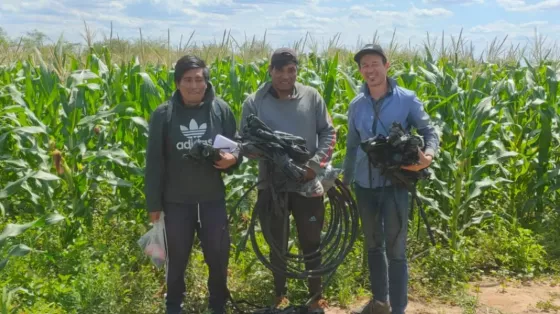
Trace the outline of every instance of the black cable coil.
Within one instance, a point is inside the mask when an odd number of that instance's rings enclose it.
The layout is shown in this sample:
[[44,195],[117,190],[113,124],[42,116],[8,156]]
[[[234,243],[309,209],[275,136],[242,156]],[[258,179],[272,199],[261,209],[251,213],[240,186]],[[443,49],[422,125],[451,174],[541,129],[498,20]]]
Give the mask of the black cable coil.
[[[250,192],[257,188],[259,184],[266,183],[274,199],[272,204],[277,206],[254,206],[248,232],[254,252],[263,265],[273,272],[281,274],[288,278],[303,279],[316,277],[329,276],[324,282],[324,286],[328,285],[334,274],[351,250],[356,240],[358,233],[358,208],[350,192],[338,178],[341,170],[329,167],[322,173],[317,175],[315,180],[319,180],[325,193],[327,202],[325,218],[330,217],[326,231],[317,250],[309,254],[302,254],[282,253],[281,249],[274,241],[271,233],[270,224],[281,223],[273,220],[274,211],[284,211],[286,219],[286,224],[289,217],[286,206],[280,200],[273,183],[260,181],[251,186],[241,197],[234,208],[235,211]],[[309,160],[311,156],[305,145],[304,139],[283,132],[273,131],[255,116],[251,115],[246,119],[247,123],[242,136],[239,140],[241,153],[245,155],[257,155],[275,168],[280,170],[288,179],[301,185],[303,190],[313,190],[314,181],[304,182],[305,170],[304,164]],[[260,249],[255,233],[255,227],[260,215],[261,231],[272,253],[286,265],[285,270],[273,265]],[[307,307],[318,295],[313,295],[304,306],[292,306],[283,310],[268,308],[254,309],[251,313],[324,313],[320,310],[316,312],[308,312]],[[305,270],[304,263],[313,261],[321,258],[320,266],[312,270]],[[245,301],[239,302],[258,307]],[[238,309],[234,301],[234,305],[239,312],[246,313]],[[274,171],[268,171],[271,176]]]

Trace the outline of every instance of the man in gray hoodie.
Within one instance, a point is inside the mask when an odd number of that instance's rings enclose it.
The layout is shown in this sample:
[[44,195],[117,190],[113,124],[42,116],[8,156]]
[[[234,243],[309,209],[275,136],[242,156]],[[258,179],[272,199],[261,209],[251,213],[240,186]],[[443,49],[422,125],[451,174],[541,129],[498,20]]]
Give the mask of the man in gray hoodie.
[[[243,105],[241,125],[241,134],[246,123],[245,119],[251,114],[255,115],[273,130],[285,132],[304,138],[312,157],[306,165],[306,173],[304,181],[321,185],[316,176],[322,173],[331,160],[336,140],[336,132],[324,101],[318,91],[312,87],[296,82],[298,61],[296,52],[288,48],[280,48],[274,52],[271,58],[269,69],[271,81],[264,84],[254,93],[247,98]],[[290,181],[278,168],[261,160],[259,164],[259,181],[266,181],[259,186],[258,207],[271,208],[271,191],[267,186],[271,184],[287,206],[281,215],[270,211],[267,212],[275,217],[266,217],[277,223],[266,225],[261,218],[261,227],[269,228],[275,243],[284,243],[282,250],[286,251],[289,231],[285,229],[283,223],[291,211],[295,221],[299,243],[304,255],[312,253],[319,249],[325,209],[323,202],[323,195],[309,195],[300,182]],[[275,292],[275,307],[287,303],[286,276],[274,272]],[[309,278],[309,296],[317,296],[310,307],[311,310],[325,307],[326,303],[321,296],[321,278]],[[286,265],[271,252],[270,258],[273,265],[286,269]],[[313,269],[320,264],[320,259],[304,263],[307,270]]]

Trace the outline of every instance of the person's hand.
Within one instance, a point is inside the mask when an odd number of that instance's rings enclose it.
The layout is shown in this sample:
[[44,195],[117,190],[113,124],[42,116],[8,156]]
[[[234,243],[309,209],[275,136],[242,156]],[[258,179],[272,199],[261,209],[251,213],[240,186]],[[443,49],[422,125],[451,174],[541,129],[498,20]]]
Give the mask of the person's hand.
[[306,170],[305,174],[302,181],[307,182],[314,179],[316,176],[316,174],[314,170],[309,167],[305,167],[304,169]]
[[220,150],[221,160],[215,162],[215,163],[214,167],[218,169],[226,169],[230,167],[236,163],[237,161],[236,157],[230,153],[226,153],[221,151]]
[[243,156],[247,157],[249,159],[257,159],[261,157],[261,155],[255,154],[247,154]]
[[[242,151],[244,157],[248,158],[249,159],[258,159],[262,157],[262,155],[256,152],[259,150],[252,144],[245,144],[247,145],[242,145],[241,151]],[[253,153],[249,153],[250,151],[254,151]]]
[[149,214],[150,218],[150,222],[153,223],[157,222],[158,221],[160,217],[161,211],[153,211],[155,212],[150,212]]
[[402,165],[401,169],[412,171],[419,171],[425,168],[429,167],[433,159],[434,158],[430,155],[425,155],[419,148],[419,163],[415,165],[403,166]]

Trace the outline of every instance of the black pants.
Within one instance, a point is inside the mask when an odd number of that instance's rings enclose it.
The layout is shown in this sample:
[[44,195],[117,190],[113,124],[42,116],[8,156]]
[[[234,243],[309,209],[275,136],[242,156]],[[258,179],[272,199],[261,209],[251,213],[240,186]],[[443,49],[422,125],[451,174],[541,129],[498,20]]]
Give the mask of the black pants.
[[[279,215],[275,210],[271,209],[272,203],[270,192],[267,190],[259,190],[258,201],[261,210],[260,221],[262,227],[270,230],[274,243],[282,252],[286,252],[288,247],[289,225],[284,223],[289,217],[290,211],[294,218],[298,236],[298,241],[303,254],[310,254],[315,252],[319,248],[321,240],[321,230],[323,226],[325,209],[322,197],[309,198],[296,193],[283,193],[287,211],[285,215]],[[283,296],[287,294],[286,278],[283,274],[273,273],[276,296]],[[308,279],[309,291],[309,297],[318,294],[317,298],[321,297],[322,282],[320,277]],[[312,261],[304,263],[306,270],[311,270],[317,268],[321,263],[320,254],[312,255]],[[271,251],[269,257],[272,264],[285,270],[287,265],[275,253]]]
[[215,314],[223,313],[227,295],[227,274],[230,240],[226,209],[225,200],[189,205],[166,204],[165,213],[165,222],[167,238],[168,259],[167,272],[167,295],[166,299],[167,313],[179,313],[185,291],[185,271],[190,255],[196,231],[202,247],[205,261],[209,268],[208,288],[209,292],[209,308],[213,310]]

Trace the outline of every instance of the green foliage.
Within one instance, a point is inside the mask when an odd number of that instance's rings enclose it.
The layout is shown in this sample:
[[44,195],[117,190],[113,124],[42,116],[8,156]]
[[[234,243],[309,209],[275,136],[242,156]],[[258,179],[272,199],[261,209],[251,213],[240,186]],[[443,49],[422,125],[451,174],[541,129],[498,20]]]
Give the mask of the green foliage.
[[[42,229],[43,227],[58,223],[65,218],[58,214],[51,214],[28,223],[22,224],[8,224],[0,235],[0,253],[4,252],[3,246],[7,243],[13,241],[13,238],[17,237],[29,230],[34,228],[38,229]],[[30,293],[26,289],[19,287],[11,289],[6,286],[2,286],[2,296],[0,299],[0,313],[4,314],[15,313],[16,308],[12,304],[12,300],[17,293]],[[21,257],[25,256],[32,252],[40,252],[22,243],[12,245],[7,251],[6,256],[0,259],[0,271],[6,267],[10,258],[18,256]]]
[[541,244],[538,243],[531,230],[510,224],[505,220],[497,216],[493,219],[488,221],[475,233],[472,251],[476,257],[473,262],[473,266],[481,269],[488,268],[495,270],[505,270],[511,273],[521,275],[525,277],[532,277],[536,274],[542,273],[547,268],[546,256],[546,252]]
[[[40,229],[30,230],[11,252],[17,256],[29,251],[24,242],[44,253],[12,260],[0,274],[4,286],[24,287],[30,294],[18,294],[17,302],[23,311],[49,313],[85,313],[106,312],[129,313],[161,313],[164,274],[151,267],[135,242],[148,228],[144,205],[143,176],[149,117],[152,111],[175,90],[170,60],[154,64],[141,62],[142,55],[121,61],[107,47],[95,46],[82,58],[69,54],[61,40],[46,63],[40,53],[0,67],[0,195],[1,225],[13,221],[28,221],[57,211],[66,218],[64,223],[50,228],[48,238],[42,237]],[[428,250],[428,254],[412,262],[412,277],[415,284],[427,285],[441,294],[460,287],[480,271],[495,270],[531,276],[547,270],[551,256],[559,256],[555,245],[558,216],[560,173],[560,116],[558,88],[559,64],[550,62],[502,67],[486,63],[473,64],[443,55],[437,60],[428,52],[425,58],[395,59],[390,72],[402,86],[415,91],[433,120],[441,137],[441,152],[433,164],[434,177],[419,187],[431,223],[436,229],[438,248],[428,248],[428,241],[411,242],[411,252]],[[348,104],[358,92],[361,81],[355,65],[346,52],[335,50],[332,56],[304,55],[299,70],[299,81],[315,87],[323,94],[337,130],[337,140],[334,164],[339,166],[344,158]],[[266,47],[256,43],[240,54],[231,54],[221,45],[209,61],[212,82],[219,96],[226,100],[239,120],[243,99],[267,79]],[[231,212],[232,253],[230,263],[230,285],[236,297],[263,304],[272,296],[272,277],[247,247],[247,228],[251,210],[247,201],[238,212]],[[345,305],[369,286],[360,239],[327,288],[326,296]],[[191,312],[205,308],[207,271],[197,242],[187,275]],[[234,206],[244,189],[256,181],[256,164],[246,161],[238,172],[226,177],[228,207]],[[293,300],[304,300],[307,294],[305,281],[289,281]],[[413,216],[410,227],[418,225],[418,215]],[[427,239],[423,228],[420,239]]]
[[426,286],[429,291],[429,295],[443,296],[447,295],[451,291],[460,291],[466,282],[471,278],[472,270],[470,267],[471,258],[468,249],[462,249],[458,251],[454,251],[450,248],[446,248],[439,246],[430,249],[428,255],[415,263],[411,276],[413,284],[412,285],[422,293],[426,293]]

